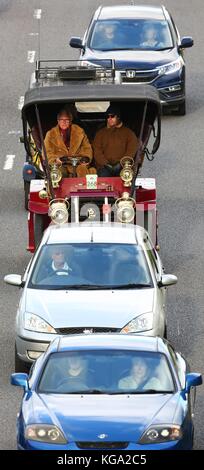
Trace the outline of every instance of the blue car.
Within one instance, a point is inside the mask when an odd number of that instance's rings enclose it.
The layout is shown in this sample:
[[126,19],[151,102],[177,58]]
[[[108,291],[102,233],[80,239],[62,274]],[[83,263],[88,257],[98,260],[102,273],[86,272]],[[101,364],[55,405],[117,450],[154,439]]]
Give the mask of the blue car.
[[41,355],[32,367],[29,377],[26,373],[11,374],[11,384],[23,387],[24,391],[20,412],[17,419],[17,448],[23,450],[94,450],[99,449],[142,450],[189,450],[193,448],[194,427],[192,418],[194,410],[195,394],[195,386],[202,384],[202,375],[195,373],[190,373],[188,365],[183,357],[173,349],[169,342],[158,337],[145,337],[133,335],[109,334],[86,334],[58,337],[51,343],[46,352]]
[[192,47],[193,41],[191,37],[180,38],[178,30],[171,15],[164,6],[130,5],[119,5],[115,6],[101,6],[97,9],[92,18],[83,39],[73,36],[70,41],[70,46],[81,50],[80,58],[85,63],[96,63],[110,66],[110,59],[114,59],[116,68],[121,70],[122,83],[151,83],[159,90],[160,98],[163,107],[168,107],[178,115],[182,115],[186,113],[184,49]]

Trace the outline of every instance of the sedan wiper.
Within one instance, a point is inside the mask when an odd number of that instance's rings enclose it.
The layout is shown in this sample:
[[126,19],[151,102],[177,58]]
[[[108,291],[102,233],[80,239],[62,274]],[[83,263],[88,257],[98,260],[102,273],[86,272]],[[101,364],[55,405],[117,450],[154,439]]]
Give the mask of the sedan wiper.
[[[123,394],[122,393],[130,395],[131,394],[138,394],[136,395],[143,394],[171,394],[175,392],[172,390],[162,390],[150,389],[146,389],[144,390],[139,390],[141,391],[136,390],[132,390],[128,391],[119,392],[119,394]],[[117,391],[116,393],[113,394],[117,394]]]
[[89,394],[103,394],[107,393],[99,389],[86,389],[88,390],[73,391],[65,392],[68,394],[82,394],[80,395]]
[[124,289],[141,288],[147,288],[154,287],[150,284],[140,283],[128,283],[130,284],[112,285],[111,288],[114,289]]

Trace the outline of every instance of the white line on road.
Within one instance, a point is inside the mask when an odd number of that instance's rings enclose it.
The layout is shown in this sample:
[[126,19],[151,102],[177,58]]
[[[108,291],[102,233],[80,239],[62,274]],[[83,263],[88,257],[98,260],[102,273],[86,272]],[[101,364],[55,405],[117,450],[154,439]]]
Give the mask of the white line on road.
[[28,51],[27,56],[27,60],[29,63],[33,63],[35,59],[35,57],[36,51]]
[[19,130],[10,130],[8,133],[8,135],[15,135],[15,136],[20,134],[22,132]]
[[20,96],[18,103],[18,109],[21,110],[24,104],[24,96]]
[[40,34],[37,32],[32,32],[27,35],[31,36],[37,36]]
[[35,19],[41,19],[42,9],[35,9],[34,11],[34,15],[33,15]]
[[15,155],[7,155],[5,159],[5,161],[3,169],[6,170],[12,170],[13,165],[14,163]]

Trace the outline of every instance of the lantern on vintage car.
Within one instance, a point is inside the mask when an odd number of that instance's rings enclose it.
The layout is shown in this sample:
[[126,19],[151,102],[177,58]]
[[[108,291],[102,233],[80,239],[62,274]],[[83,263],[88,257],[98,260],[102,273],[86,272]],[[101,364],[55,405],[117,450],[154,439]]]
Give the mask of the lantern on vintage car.
[[59,187],[59,182],[61,181],[62,177],[62,172],[60,166],[55,163],[50,166],[50,174],[53,188],[55,188]]
[[58,198],[59,199],[54,199],[50,201],[49,205],[49,209],[48,214],[50,217],[53,223],[58,224],[63,224],[67,222],[68,221],[69,213],[68,208],[69,210],[69,203],[66,199]]
[[125,187],[127,187],[131,186],[131,184],[133,176],[133,166],[134,162],[133,158],[128,156],[124,156],[120,161],[120,165],[122,166],[122,169],[120,173],[120,176],[123,182]]
[[130,197],[128,192],[124,192],[121,198],[118,198],[115,202],[117,218],[118,221],[124,223],[130,223],[134,220],[135,214],[135,201],[134,199]]

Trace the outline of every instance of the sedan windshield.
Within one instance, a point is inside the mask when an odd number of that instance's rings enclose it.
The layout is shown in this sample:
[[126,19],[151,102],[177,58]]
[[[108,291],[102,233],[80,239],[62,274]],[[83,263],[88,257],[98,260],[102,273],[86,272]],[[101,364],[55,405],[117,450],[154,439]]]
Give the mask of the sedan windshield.
[[139,19],[119,19],[113,20],[105,20],[97,21],[94,26],[92,32],[88,45],[91,49],[107,51],[112,50],[159,50],[171,48],[173,47],[172,38],[170,30],[167,21],[163,20]]
[[152,281],[145,257],[141,247],[133,244],[87,243],[83,244],[78,243],[74,244],[70,244],[44,245],[35,264],[28,286],[29,288],[40,289],[88,289],[117,289],[146,288],[153,287]]
[[138,351],[128,351],[112,350],[108,351],[100,350],[84,350],[80,351],[70,351],[54,353],[50,356],[42,374],[38,388],[38,393],[77,394],[140,394],[165,393],[174,393],[174,385],[170,369],[166,358],[163,354],[157,353]]

